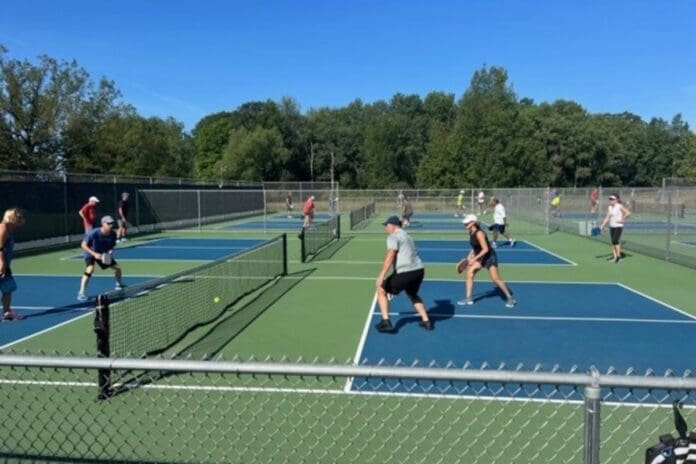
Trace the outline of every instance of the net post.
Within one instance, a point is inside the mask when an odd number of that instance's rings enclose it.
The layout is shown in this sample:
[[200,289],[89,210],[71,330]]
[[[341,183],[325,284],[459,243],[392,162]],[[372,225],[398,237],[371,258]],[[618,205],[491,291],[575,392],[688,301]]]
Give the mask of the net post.
[[202,229],[202,213],[201,194],[201,190],[197,188],[196,192],[197,200],[198,218],[197,216],[198,227],[199,233]]
[[288,274],[288,261],[287,246],[288,248],[287,241],[287,234],[283,232],[282,236],[283,248],[283,276],[287,276]]
[[306,236],[305,232],[305,228],[303,227],[300,233],[301,256],[301,261],[303,264],[306,260],[306,251],[305,238]]
[[336,217],[337,224],[336,231],[336,238],[339,239],[340,239],[341,235],[341,216],[339,213]]
[[[108,298],[106,294],[100,294],[97,298],[97,304],[95,312],[94,329],[97,339],[97,357],[102,358],[109,358],[111,354],[110,352],[109,333],[109,315],[110,311]],[[98,372],[98,384],[99,390],[98,399],[106,399],[110,396],[111,390],[111,369],[100,369]]]

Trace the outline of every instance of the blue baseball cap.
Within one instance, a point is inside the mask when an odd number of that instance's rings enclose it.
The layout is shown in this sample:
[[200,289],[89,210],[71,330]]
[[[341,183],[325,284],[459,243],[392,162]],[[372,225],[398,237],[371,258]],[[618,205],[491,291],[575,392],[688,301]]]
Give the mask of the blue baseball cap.
[[401,227],[402,225],[402,223],[398,216],[391,216],[382,224],[385,226],[389,224],[394,225]]

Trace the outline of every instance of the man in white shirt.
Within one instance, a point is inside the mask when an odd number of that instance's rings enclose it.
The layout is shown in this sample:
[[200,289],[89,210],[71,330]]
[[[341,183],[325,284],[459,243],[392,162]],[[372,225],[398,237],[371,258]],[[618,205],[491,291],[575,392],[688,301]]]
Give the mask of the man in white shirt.
[[498,198],[492,196],[491,200],[491,204],[494,208],[493,214],[494,222],[490,227],[490,229],[493,233],[493,241],[491,245],[493,248],[497,248],[497,243],[498,235],[501,234],[507,238],[508,242],[511,247],[515,245],[515,241],[506,230],[507,224],[507,220],[505,207],[501,204]]

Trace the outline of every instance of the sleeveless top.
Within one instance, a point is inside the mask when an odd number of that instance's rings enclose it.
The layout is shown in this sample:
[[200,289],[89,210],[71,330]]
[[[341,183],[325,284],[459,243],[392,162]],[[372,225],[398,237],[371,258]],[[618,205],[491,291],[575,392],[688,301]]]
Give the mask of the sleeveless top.
[[483,262],[490,256],[492,249],[486,233],[481,230],[478,226],[474,234],[470,234],[470,245],[473,250],[475,255],[479,254],[481,252],[482,248],[477,238],[478,231],[482,231],[484,235],[486,243],[488,247],[488,252],[479,259]]
[[611,227],[623,227],[623,212],[619,203],[615,203],[617,204],[608,207],[610,216],[609,225]]

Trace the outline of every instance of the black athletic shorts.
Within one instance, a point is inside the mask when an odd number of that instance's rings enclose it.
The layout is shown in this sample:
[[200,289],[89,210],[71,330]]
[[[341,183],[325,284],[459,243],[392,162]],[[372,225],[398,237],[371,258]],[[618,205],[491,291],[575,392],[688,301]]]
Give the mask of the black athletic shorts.
[[494,249],[490,249],[487,257],[484,258],[481,262],[482,267],[488,269],[493,266],[498,266],[497,255],[496,251]]
[[610,233],[611,241],[612,245],[619,245],[620,243],[620,238],[622,234],[623,230],[623,227],[610,227]]
[[99,266],[102,270],[105,269],[112,267],[117,264],[116,260],[112,258],[112,262],[108,265],[104,265],[101,261],[102,260],[97,260],[92,256],[83,259],[88,267],[95,264],[99,265]]
[[424,269],[419,269],[401,273],[393,273],[384,280],[381,287],[389,294],[396,295],[402,291],[405,291],[408,297],[413,301],[420,301],[418,294],[421,285],[424,278]]

